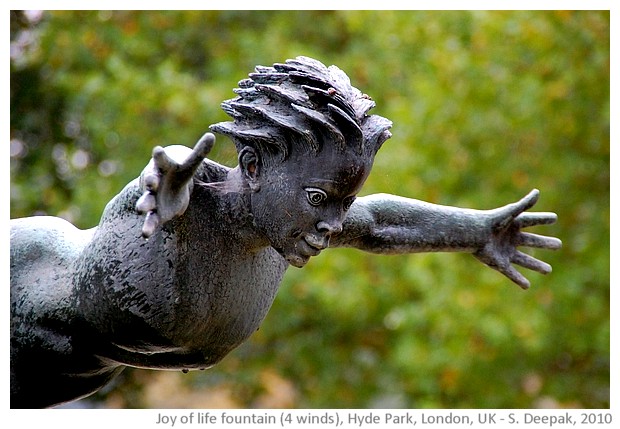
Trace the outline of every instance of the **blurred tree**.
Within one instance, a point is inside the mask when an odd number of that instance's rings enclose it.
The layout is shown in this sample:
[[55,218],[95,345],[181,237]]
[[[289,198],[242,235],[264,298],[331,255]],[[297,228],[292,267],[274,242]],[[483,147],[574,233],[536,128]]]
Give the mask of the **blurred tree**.
[[[487,208],[514,201],[535,186],[543,192],[537,209],[558,212],[559,224],[539,230],[564,239],[562,251],[543,255],[555,268],[549,277],[533,277],[533,288],[525,293],[465,255],[423,255],[380,257],[347,250],[325,252],[302,270],[290,270],[264,327],[213,370],[186,374],[127,370],[111,387],[81,403],[87,406],[128,407],[546,407],[609,407],[609,300],[609,129],[609,11],[426,12],[416,11],[288,11],[140,12],[82,11],[78,12],[11,13],[11,217],[46,213],[64,217],[81,227],[95,226],[106,202],[144,168],[153,145],[192,144],[211,123],[227,119],[218,105],[257,63],[266,65],[299,55],[312,56],[346,70],[354,84],[374,98],[378,113],[395,121],[394,136],[380,152],[363,193],[388,192],[444,204]],[[235,165],[234,146],[220,137],[211,158],[229,165]]]

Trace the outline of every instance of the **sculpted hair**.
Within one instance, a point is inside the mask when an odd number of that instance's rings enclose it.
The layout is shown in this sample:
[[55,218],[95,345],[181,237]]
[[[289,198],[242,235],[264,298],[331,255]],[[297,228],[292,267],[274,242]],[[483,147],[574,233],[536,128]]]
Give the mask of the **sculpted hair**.
[[358,155],[373,157],[381,146],[392,134],[388,131],[393,123],[382,116],[366,114],[376,105],[369,97],[351,85],[349,77],[335,65],[327,67],[319,61],[306,57],[297,57],[282,64],[276,63],[273,67],[257,66],[247,79],[242,80],[234,91],[238,96],[222,103],[221,107],[234,120],[211,125],[211,131],[230,136],[239,151],[245,146],[252,146],[264,152],[280,156],[285,160],[293,146],[297,149],[308,150],[318,153],[325,144],[334,144],[338,150],[353,149]]

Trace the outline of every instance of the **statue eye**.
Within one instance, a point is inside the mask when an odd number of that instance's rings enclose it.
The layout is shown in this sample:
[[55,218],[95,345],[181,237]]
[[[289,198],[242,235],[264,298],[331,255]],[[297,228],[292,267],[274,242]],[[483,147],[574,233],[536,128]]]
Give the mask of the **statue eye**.
[[355,200],[356,198],[355,196],[351,196],[344,199],[343,204],[343,209],[344,211],[348,211]]
[[307,199],[310,204],[314,206],[317,206],[321,204],[327,199],[327,195],[323,190],[315,188],[306,188],[307,195]]

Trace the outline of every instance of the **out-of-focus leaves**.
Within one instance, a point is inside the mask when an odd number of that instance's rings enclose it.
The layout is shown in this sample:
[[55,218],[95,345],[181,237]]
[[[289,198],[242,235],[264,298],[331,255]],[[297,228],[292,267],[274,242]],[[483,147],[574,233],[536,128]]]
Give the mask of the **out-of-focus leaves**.
[[[558,212],[559,224],[537,228],[540,233],[558,236],[565,242],[561,252],[532,251],[553,265],[555,271],[546,277],[531,273],[533,288],[525,293],[467,255],[373,256],[350,250],[326,251],[302,270],[291,269],[261,330],[214,369],[188,375],[129,370],[86,404],[129,407],[551,407],[609,407],[609,128],[609,11],[526,12],[318,11],[117,12],[82,12],[11,13],[11,217],[44,213],[66,217],[81,227],[95,226],[105,204],[145,166],[154,145],[193,144],[210,124],[226,119],[218,103],[235,95],[230,90],[258,64],[266,65],[304,54],[346,70],[354,84],[377,101],[376,112],[394,121],[393,136],[381,150],[363,193],[388,192],[438,203],[487,209],[517,200],[535,186],[542,191],[536,210]],[[210,157],[232,166],[237,159],[232,144],[220,137]]]

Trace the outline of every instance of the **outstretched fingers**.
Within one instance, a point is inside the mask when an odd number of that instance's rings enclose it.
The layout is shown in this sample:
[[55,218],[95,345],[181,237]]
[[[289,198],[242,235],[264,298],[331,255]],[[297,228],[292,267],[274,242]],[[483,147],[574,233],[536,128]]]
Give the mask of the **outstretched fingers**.
[[189,202],[191,179],[213,146],[215,139],[214,135],[206,132],[198,141],[191,151],[183,146],[171,146],[165,149],[160,146],[155,147],[152,152],[152,161],[144,171],[141,177],[141,185],[144,192],[136,203],[136,209],[139,214],[146,214],[142,229],[142,237],[149,238],[158,227],[184,212]]
[[[489,252],[484,250],[479,252],[473,253],[475,257],[488,266],[504,275],[523,289],[527,289],[531,286],[529,280],[515,268],[512,264],[514,261],[513,256],[507,257],[501,257],[493,252]],[[521,257],[517,256],[516,261],[522,261]]]
[[534,189],[517,202],[507,205],[492,211],[492,232],[488,243],[479,251],[474,254],[479,260],[503,274],[522,288],[526,289],[530,287],[530,283],[525,276],[518,271],[514,265],[544,274],[551,273],[551,265],[517,250],[518,246],[556,250],[562,247],[562,243],[560,239],[520,231],[524,228],[539,225],[551,224],[557,221],[557,215],[553,213],[542,212],[538,213],[525,213],[535,205],[539,197],[539,191]]
[[177,174],[178,180],[183,182],[189,179],[195,172],[204,159],[209,153],[214,145],[215,139],[214,135],[211,133],[205,133],[198,141],[190,154],[182,163],[178,165]]
[[523,289],[529,289],[530,283],[528,279],[524,276],[515,268],[509,264],[499,266],[494,266],[492,267],[503,274],[516,284]]
[[520,232],[517,238],[517,245],[522,246],[536,248],[555,250],[562,248],[562,242],[559,238],[545,236],[526,232]]
[[520,229],[539,225],[554,224],[557,220],[557,216],[555,213],[545,212],[536,212],[534,213],[521,213],[515,220],[515,225]]
[[155,195],[151,192],[145,192],[138,200],[136,204],[136,209],[139,214],[144,214],[152,211],[156,208],[157,204],[156,203],[156,199]]
[[539,199],[540,193],[538,189],[534,189],[527,194],[527,195],[517,202],[507,207],[511,207],[511,214],[515,217],[521,213],[528,210],[534,206]]
[[151,211],[146,214],[145,220],[143,224],[142,231],[142,236],[147,239],[152,236],[155,231],[160,223],[160,217],[155,211]]
[[155,163],[155,166],[164,174],[174,167],[176,164],[166,153],[163,147],[157,145],[152,152],[152,157]]
[[538,200],[540,194],[538,190],[534,189],[528,193],[525,197],[515,203],[509,204],[499,209],[497,213],[501,222],[497,225],[501,230],[511,223],[524,212],[528,210],[535,205]]
[[533,257],[522,252],[518,251],[511,257],[511,262],[521,266],[528,269],[544,274],[548,274],[552,271],[552,267],[548,264]]
[[140,214],[146,214],[142,229],[142,236],[148,239],[156,230],[160,223],[160,218],[156,211],[157,205],[155,195],[150,191],[146,191],[138,200],[136,204],[136,211]]
[[[517,250],[510,259],[510,262],[520,266],[546,275],[552,271],[551,265]],[[503,274],[523,289],[527,289],[530,287],[530,283],[525,276],[522,275],[515,267],[510,264],[499,266],[492,266],[497,270]]]

